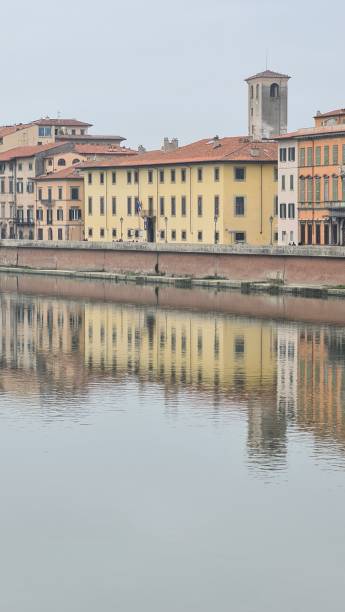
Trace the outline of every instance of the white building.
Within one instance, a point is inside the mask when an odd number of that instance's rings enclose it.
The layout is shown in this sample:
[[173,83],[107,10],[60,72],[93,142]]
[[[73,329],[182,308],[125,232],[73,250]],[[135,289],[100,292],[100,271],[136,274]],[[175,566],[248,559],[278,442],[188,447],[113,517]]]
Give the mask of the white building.
[[298,244],[299,240],[298,227],[298,150],[297,141],[288,139],[283,139],[279,141],[278,162],[278,245]]

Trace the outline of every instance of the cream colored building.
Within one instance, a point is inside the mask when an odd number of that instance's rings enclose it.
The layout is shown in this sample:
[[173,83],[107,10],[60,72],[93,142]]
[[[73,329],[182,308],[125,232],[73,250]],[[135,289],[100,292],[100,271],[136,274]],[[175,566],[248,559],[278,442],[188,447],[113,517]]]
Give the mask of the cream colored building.
[[26,124],[18,124],[6,126],[0,126],[0,153],[16,147],[29,146],[36,146],[44,144],[52,143],[64,137],[68,137],[87,136],[89,127],[92,125],[75,119],[43,118]]

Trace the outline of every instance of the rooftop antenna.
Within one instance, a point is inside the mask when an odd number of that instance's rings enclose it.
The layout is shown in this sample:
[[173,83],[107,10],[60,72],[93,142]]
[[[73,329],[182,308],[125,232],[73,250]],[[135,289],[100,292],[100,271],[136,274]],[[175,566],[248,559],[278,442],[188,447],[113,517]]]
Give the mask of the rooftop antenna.
[[61,111],[58,110],[57,113],[57,118],[60,119],[61,117]]
[[266,49],[266,70],[268,70],[268,49]]

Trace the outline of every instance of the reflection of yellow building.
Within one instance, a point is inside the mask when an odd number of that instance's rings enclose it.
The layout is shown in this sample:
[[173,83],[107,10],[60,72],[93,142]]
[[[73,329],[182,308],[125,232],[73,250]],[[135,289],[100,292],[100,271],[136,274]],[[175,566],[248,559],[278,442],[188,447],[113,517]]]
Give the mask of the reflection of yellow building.
[[248,320],[164,310],[129,308],[131,307],[88,303],[85,307],[85,360],[89,367],[105,370],[112,369],[127,374],[135,373],[139,378],[159,380],[168,387],[186,384],[196,387],[203,387],[215,392],[220,391],[246,399],[249,393],[261,386],[272,390],[275,379],[274,329],[270,324],[260,326]]
[[247,243],[257,245],[269,244],[274,239],[277,184],[277,145],[271,142],[255,142],[248,138],[216,138],[203,140],[181,147],[175,147],[124,158],[85,162],[83,166],[85,178],[85,237],[91,241],[131,240],[141,242],[211,244]]

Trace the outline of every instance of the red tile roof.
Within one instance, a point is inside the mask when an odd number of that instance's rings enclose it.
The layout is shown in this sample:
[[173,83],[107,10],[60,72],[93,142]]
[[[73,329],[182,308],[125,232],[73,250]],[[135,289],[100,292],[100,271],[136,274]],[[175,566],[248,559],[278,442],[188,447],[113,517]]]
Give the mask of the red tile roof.
[[0,161],[7,161],[12,159],[21,158],[26,158],[33,157],[38,154],[45,151],[56,148],[61,147],[64,143],[60,142],[58,143],[49,143],[44,145],[30,146],[24,146],[16,147],[7,151],[0,153]]
[[31,126],[31,124],[13,124],[15,125],[4,126],[0,126],[0,137],[2,137],[16,132]]
[[281,78],[288,79],[292,78],[288,75],[269,70],[264,71],[256,74],[244,80],[248,81],[258,78],[270,78],[268,79],[276,78]]
[[283,140],[295,138],[299,138],[316,136],[331,135],[339,135],[341,136],[345,134],[345,124],[341,124],[339,125],[325,126],[319,127],[303,128],[296,131],[292,132],[276,137],[275,140]]
[[128,158],[122,158],[118,159],[112,158],[108,160],[83,162],[79,167],[102,167],[123,166],[139,166],[162,165],[214,162],[277,162],[277,143],[270,141],[253,141],[247,137],[227,137],[216,139],[204,139],[179,148],[173,151],[152,151]]
[[321,118],[319,117],[323,118],[335,116],[339,116],[345,115],[345,108],[340,108],[342,109],[338,109],[324,113],[320,113],[315,116],[314,119]]
[[81,141],[91,142],[94,141],[97,143],[97,141],[123,141],[127,138],[117,135],[103,135],[83,134],[85,135],[77,134],[78,135],[64,134],[60,135],[56,135],[56,139],[65,139],[73,142],[76,141],[80,142]]
[[41,118],[32,122],[34,124],[45,126],[70,126],[91,127],[92,124],[80,121],[76,119],[71,119],[51,118],[47,117],[45,118]]
[[136,155],[137,151],[127,148],[116,145],[89,144],[80,144],[76,143],[74,146],[74,151],[82,155]]
[[78,165],[70,166],[62,169],[55,172],[51,172],[40,176],[34,180],[45,180],[49,181],[53,180],[70,179],[78,179],[83,180],[83,176],[79,173],[78,169]]

